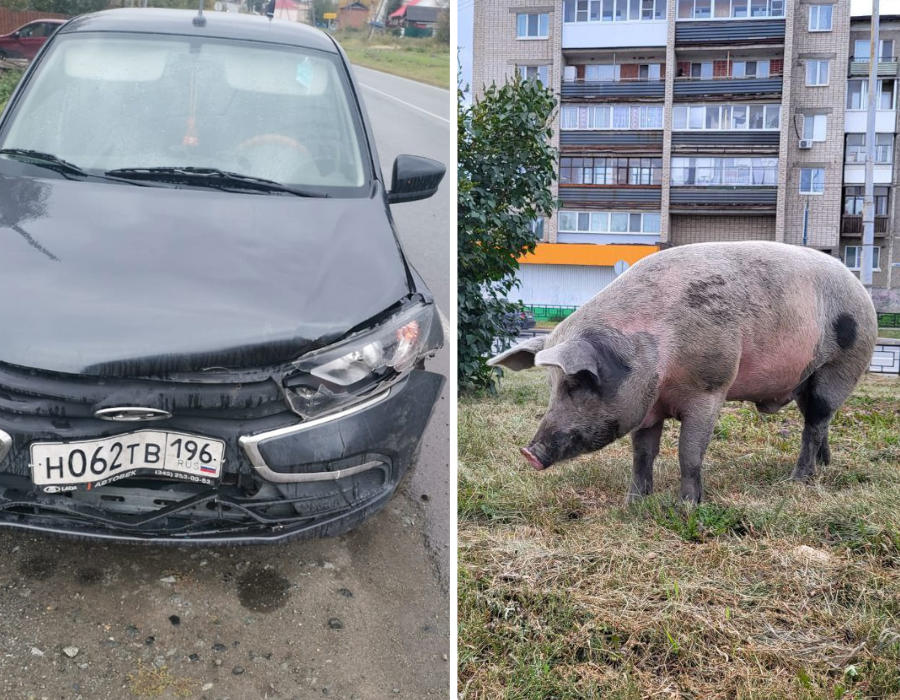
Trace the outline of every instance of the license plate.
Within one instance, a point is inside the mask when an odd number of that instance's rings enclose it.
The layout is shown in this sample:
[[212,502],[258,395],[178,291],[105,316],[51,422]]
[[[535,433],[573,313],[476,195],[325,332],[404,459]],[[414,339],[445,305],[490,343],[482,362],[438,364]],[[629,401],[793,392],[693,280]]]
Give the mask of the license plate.
[[73,442],[35,443],[31,445],[31,465],[33,482],[49,493],[75,490],[79,488],[91,489],[129,477],[150,475],[213,485],[221,474],[225,446],[223,441],[184,433],[150,430],[142,430],[131,433],[103,439]]

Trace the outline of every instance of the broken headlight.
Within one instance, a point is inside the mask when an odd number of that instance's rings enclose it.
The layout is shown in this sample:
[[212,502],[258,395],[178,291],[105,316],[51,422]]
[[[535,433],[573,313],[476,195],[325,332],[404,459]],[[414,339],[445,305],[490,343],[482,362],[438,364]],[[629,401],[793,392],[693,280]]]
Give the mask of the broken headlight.
[[392,317],[375,328],[364,331],[333,346],[309,354],[292,363],[297,372],[284,379],[285,392],[293,411],[306,418],[333,411],[353,404],[412,369],[418,360],[435,348],[427,347],[435,311],[433,305],[416,304]]

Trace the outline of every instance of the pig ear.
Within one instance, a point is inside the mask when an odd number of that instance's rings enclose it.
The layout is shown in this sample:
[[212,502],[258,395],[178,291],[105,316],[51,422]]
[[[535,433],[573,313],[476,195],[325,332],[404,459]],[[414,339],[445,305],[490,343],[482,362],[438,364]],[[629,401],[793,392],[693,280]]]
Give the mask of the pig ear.
[[550,348],[543,350],[535,356],[535,366],[557,366],[566,374],[574,375],[581,371],[588,371],[599,379],[598,356],[595,348],[590,342],[583,340],[568,340]]
[[491,366],[502,365],[514,371],[518,371],[530,368],[534,366],[535,355],[544,348],[545,340],[545,336],[536,336],[509,349],[488,360],[487,364]]

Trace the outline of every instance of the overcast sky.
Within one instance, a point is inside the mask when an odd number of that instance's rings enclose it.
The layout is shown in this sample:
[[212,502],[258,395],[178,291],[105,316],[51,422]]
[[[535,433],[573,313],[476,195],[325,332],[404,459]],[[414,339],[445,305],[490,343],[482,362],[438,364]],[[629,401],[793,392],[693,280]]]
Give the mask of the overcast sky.
[[[472,44],[473,20],[473,7],[476,2],[489,2],[493,0],[459,0],[457,7],[459,61],[463,84],[471,84]],[[851,0],[851,10],[853,15],[863,15],[871,13],[872,5],[872,0]],[[880,13],[885,14],[900,14],[900,0],[880,0]]]

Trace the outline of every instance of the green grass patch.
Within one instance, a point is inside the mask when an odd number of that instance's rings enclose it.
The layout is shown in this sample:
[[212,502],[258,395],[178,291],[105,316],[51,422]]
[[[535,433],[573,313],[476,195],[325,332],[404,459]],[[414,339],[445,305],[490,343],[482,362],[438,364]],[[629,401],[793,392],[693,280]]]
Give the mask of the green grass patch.
[[878,334],[879,337],[884,338],[900,339],[900,329],[896,328],[880,328]]
[[476,700],[675,697],[711,700],[900,698],[900,439],[900,381],[868,376],[835,418],[831,431],[832,461],[808,487],[788,480],[799,452],[802,418],[793,404],[777,415],[759,415],[750,404],[728,403],[721,414],[704,466],[705,502],[693,508],[678,502],[677,422],[666,425],[655,472],[656,494],[628,507],[624,502],[631,466],[630,442],[626,437],[601,451],[536,473],[524,463],[516,448],[531,440],[550,395],[545,373],[536,370],[506,375],[496,396],[462,396],[459,413],[459,687],[463,698]]
[[449,46],[440,44],[431,38],[420,38],[396,37],[388,35],[374,35],[370,41],[367,32],[346,31],[335,34],[335,38],[343,48],[352,63],[414,80],[449,90],[456,83],[451,74]]
[[23,74],[23,71],[17,70],[0,71],[0,112],[1,114]]

